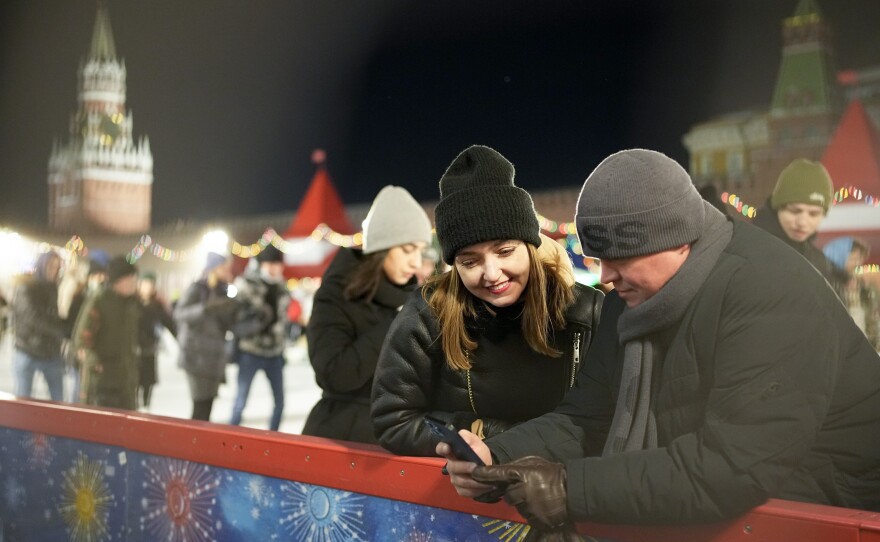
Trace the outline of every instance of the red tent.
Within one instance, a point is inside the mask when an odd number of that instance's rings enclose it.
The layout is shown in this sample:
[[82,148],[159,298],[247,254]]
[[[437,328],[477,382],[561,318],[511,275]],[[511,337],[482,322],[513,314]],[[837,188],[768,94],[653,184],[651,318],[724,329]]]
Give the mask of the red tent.
[[843,115],[834,135],[825,151],[821,160],[829,172],[836,190],[853,187],[861,191],[861,200],[851,196],[833,206],[820,228],[817,244],[822,245],[833,238],[843,236],[856,236],[869,243],[872,248],[869,262],[880,263],[880,208],[871,205],[880,197],[880,135],[858,99],[852,101]]
[[344,206],[326,170],[323,151],[314,151],[313,160],[317,165],[317,169],[309,187],[289,227],[281,236],[290,243],[292,250],[285,255],[285,277],[290,278],[317,277],[323,274],[337,250],[337,246],[323,239],[316,239],[310,236],[321,223],[338,233],[350,235],[356,231],[352,226],[345,212]]

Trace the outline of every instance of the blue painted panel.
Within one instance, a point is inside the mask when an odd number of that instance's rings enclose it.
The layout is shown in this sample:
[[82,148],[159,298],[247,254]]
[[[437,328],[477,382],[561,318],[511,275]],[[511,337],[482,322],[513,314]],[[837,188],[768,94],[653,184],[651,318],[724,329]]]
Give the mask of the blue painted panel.
[[520,524],[232,470],[84,442],[0,428],[0,481],[3,490],[0,511],[4,540],[100,542],[108,541],[231,542],[262,540],[335,542],[352,541],[400,542],[522,540],[529,528]]

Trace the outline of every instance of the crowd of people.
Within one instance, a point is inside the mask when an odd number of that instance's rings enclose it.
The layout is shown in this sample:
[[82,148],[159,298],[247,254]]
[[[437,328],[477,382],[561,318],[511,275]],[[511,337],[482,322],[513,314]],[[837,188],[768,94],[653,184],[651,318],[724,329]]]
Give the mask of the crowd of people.
[[[340,249],[322,278],[305,331],[309,357],[322,396],[305,421],[304,435],[380,445],[395,454],[445,457],[450,481],[461,495],[489,503],[505,498],[547,539],[571,539],[574,520],[632,523],[706,521],[732,517],[773,497],[880,511],[880,310],[877,293],[858,270],[870,255],[868,243],[844,236],[817,248],[814,237],[832,202],[833,184],[822,164],[798,158],[785,168],[754,224],[728,216],[709,191],[698,191],[688,173],[664,154],[644,149],[623,150],[606,158],[588,176],[576,202],[574,220],[584,256],[600,262],[600,285],[578,284],[567,251],[541,233],[531,195],[516,184],[514,164],[493,148],[474,144],[460,152],[441,175],[433,226],[423,207],[403,187],[386,185],[375,197],[363,226],[363,247]],[[156,377],[157,337],[163,327],[176,336],[191,395],[193,420],[208,421],[229,361],[238,364],[236,396],[229,423],[240,424],[252,383],[259,370],[268,378],[275,401],[268,428],[278,430],[284,410],[283,355],[292,335],[290,316],[302,313],[286,286],[282,251],[269,243],[237,278],[229,255],[208,253],[202,274],[170,309],[156,297],[156,276],[141,274],[123,257],[91,261],[88,275],[59,303],[60,256],[52,251],[38,256],[32,274],[23,278],[10,305],[14,323],[16,395],[30,396],[36,371],[43,374],[52,400],[64,400],[63,371],[76,373],[72,402],[134,410],[148,406]],[[430,417],[455,432],[478,454],[483,466],[456,456],[425,422]]]

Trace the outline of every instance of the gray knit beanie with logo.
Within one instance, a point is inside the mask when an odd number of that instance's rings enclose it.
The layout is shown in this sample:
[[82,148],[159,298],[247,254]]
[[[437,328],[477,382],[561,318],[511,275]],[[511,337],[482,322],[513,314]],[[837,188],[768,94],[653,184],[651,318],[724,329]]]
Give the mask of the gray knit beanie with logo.
[[526,191],[514,185],[514,166],[496,150],[485,146],[474,145],[461,152],[448,167],[440,180],[440,200],[435,209],[436,230],[444,261],[451,265],[457,252],[463,248],[473,244],[494,240],[521,240],[537,247],[541,245],[540,230],[532,199]]
[[655,253],[693,242],[700,237],[704,223],[705,211],[703,200],[686,171],[675,161],[660,152],[641,149],[631,149],[618,152],[604,159],[586,179],[577,202],[575,221],[584,255],[602,259],[619,259]]
[[430,221],[422,206],[402,187],[389,185],[382,188],[377,195],[362,225],[363,231],[363,253],[368,254],[410,243],[423,242],[430,246],[432,238],[432,230]]

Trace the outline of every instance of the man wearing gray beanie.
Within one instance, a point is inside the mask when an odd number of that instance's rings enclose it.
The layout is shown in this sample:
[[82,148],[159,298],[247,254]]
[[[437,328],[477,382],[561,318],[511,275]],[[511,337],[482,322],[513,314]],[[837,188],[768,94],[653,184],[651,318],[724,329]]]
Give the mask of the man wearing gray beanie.
[[732,222],[701,198],[684,169],[662,153],[634,148],[610,155],[587,178],[577,203],[575,219],[584,254],[602,260],[602,280],[616,287],[605,299],[597,335],[575,387],[555,411],[522,424],[484,442],[465,432],[461,433],[488,466],[482,467],[455,459],[447,445],[439,444],[436,452],[447,457],[452,480],[461,495],[476,497],[494,489],[538,529],[559,530],[577,520],[619,523],[669,523],[731,519],[771,497],[880,511],[880,364],[877,355],[825,281],[803,257],[751,223]]

